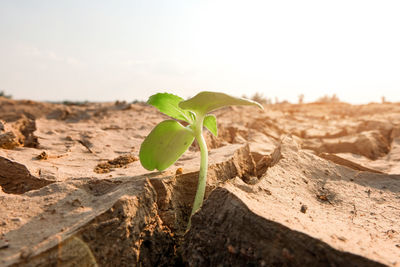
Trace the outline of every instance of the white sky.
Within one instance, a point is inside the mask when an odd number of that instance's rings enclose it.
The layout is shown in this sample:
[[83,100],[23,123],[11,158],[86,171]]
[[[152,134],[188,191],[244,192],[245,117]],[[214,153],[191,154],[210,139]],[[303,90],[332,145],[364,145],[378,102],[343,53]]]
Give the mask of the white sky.
[[336,93],[340,99],[354,103],[379,102],[382,95],[392,101],[400,101],[400,1],[321,1],[259,1],[207,0],[156,1],[150,0],[136,1],[76,0],[62,1],[0,0],[0,88],[16,98],[26,98],[38,100],[87,100],[96,101],[145,99],[156,92],[167,91],[186,97],[191,96],[202,90],[222,91],[239,96],[261,92],[267,97],[285,99],[296,103],[298,94],[305,94],[305,101],[312,101],[323,95]]

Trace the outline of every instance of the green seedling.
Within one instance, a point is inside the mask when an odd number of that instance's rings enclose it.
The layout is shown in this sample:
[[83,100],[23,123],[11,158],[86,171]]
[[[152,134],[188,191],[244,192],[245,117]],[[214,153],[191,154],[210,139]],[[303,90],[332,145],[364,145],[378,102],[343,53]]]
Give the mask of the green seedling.
[[[175,119],[163,121],[156,126],[145,139],[141,145],[139,156],[143,167],[151,171],[155,169],[162,171],[177,161],[193,142],[195,138],[200,148],[201,157],[198,186],[192,209],[191,216],[202,206],[205,192],[208,164],[208,149],[202,131],[205,126],[214,136],[218,135],[216,117],[208,113],[220,108],[233,105],[253,105],[263,109],[262,105],[254,101],[233,97],[223,93],[213,92],[200,92],[199,94],[185,101],[181,97],[167,93],[159,93],[150,97],[147,103],[154,106],[161,112]],[[185,121],[188,125],[184,126],[176,120]],[[190,227],[190,216],[188,226],[188,230]]]

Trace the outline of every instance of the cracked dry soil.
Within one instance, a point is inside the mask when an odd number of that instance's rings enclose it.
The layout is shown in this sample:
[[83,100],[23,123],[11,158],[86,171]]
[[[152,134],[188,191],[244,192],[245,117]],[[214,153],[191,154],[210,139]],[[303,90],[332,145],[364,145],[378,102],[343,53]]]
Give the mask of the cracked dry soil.
[[146,172],[137,160],[140,144],[152,128],[165,117],[149,106],[124,102],[71,105],[52,104],[29,101],[16,101],[0,98],[0,266],[369,266],[400,266],[400,104],[392,103],[355,106],[343,103],[327,104],[316,103],[299,105],[285,104],[265,106],[265,113],[246,107],[234,107],[217,111],[219,138],[206,134],[210,161],[206,200],[201,210],[193,217],[191,230],[185,231],[197,184],[199,157],[198,148],[195,143],[172,167],[163,172]]

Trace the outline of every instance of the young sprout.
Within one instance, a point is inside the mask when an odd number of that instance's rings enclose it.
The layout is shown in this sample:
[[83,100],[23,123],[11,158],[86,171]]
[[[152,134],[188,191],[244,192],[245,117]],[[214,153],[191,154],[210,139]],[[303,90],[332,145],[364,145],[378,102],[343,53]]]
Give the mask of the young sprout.
[[147,103],[154,106],[161,112],[175,119],[187,122],[189,124],[185,127],[176,120],[166,120],[158,124],[150,133],[142,143],[139,154],[141,164],[146,169],[151,171],[155,169],[163,171],[179,159],[181,155],[185,152],[195,139],[198,143],[201,154],[200,168],[198,185],[188,225],[189,230],[191,217],[202,205],[205,193],[208,164],[208,153],[207,146],[202,131],[204,125],[214,136],[218,135],[216,117],[208,113],[220,108],[233,105],[253,105],[263,109],[262,105],[254,101],[233,97],[223,93],[213,92],[200,92],[199,94],[185,101],[181,98],[175,95],[167,93],[159,93],[150,97]]

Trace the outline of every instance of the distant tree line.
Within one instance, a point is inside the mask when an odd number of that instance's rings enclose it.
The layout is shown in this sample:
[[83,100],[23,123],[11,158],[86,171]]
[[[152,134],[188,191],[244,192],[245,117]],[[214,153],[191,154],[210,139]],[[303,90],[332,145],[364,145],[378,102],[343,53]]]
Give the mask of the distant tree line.
[[12,95],[7,95],[2,89],[0,92],[0,97],[5,97],[3,98],[11,99],[12,97]]

